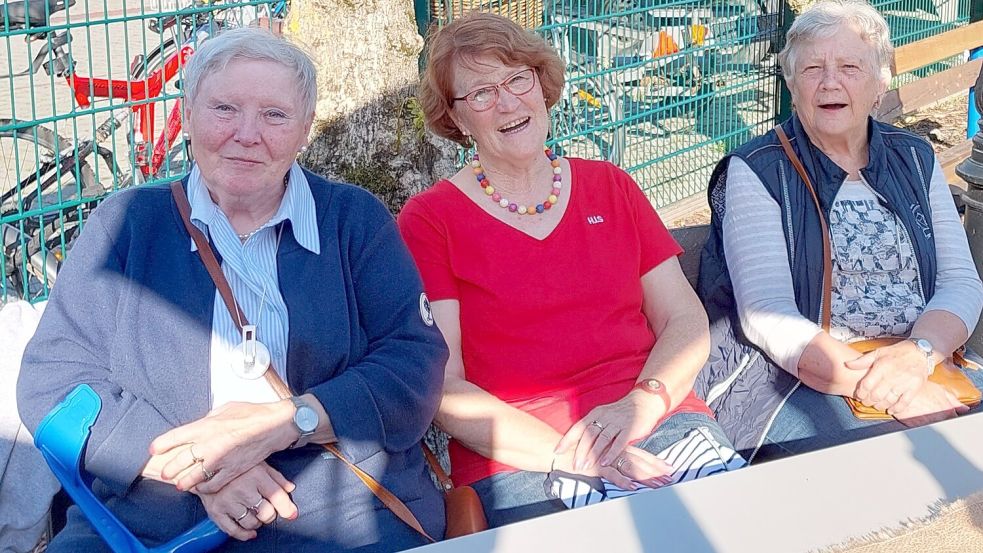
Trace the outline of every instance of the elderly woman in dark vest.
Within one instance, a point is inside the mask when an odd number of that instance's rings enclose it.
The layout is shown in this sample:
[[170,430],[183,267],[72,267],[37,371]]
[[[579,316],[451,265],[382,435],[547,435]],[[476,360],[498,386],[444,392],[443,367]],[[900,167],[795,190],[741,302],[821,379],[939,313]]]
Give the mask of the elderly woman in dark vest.
[[[954,354],[974,329],[983,304],[983,292],[947,184],[931,147],[917,136],[871,119],[891,78],[892,47],[886,22],[868,3],[854,0],[821,0],[795,19],[779,58],[793,101],[795,115],[781,126],[814,186],[828,226],[832,262],[830,305],[824,305],[823,237],[817,204],[781,146],[776,130],[752,141],[720,161],[712,177],[708,194],[713,212],[710,237],[703,252],[699,290],[710,316],[715,347],[697,385],[738,447],[759,458],[802,452],[956,416],[968,410],[946,389],[928,380],[931,367]],[[890,421],[859,420],[841,395],[891,414]],[[847,344],[854,341],[889,336],[909,338],[861,355]],[[830,311],[829,330],[820,327],[825,309]],[[967,371],[979,387],[980,372]]]

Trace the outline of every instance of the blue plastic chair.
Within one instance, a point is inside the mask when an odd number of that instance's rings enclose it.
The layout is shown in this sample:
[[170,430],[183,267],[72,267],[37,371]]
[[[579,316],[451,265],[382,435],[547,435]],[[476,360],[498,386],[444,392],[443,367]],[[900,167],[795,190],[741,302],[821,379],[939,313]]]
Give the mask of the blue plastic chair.
[[101,409],[101,399],[88,385],[82,384],[77,387],[43,419],[35,434],[35,444],[64,489],[79,507],[112,550],[117,553],[196,553],[210,551],[223,543],[229,538],[210,519],[206,519],[192,528],[159,547],[147,548],[113,515],[93,493],[83,478],[81,466],[81,455],[90,433],[90,429]]

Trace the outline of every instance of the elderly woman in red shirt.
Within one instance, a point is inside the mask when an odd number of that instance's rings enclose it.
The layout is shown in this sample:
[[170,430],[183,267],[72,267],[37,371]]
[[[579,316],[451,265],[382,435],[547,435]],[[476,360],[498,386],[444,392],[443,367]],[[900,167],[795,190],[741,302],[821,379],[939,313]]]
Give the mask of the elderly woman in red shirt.
[[437,134],[477,149],[470,166],[411,199],[399,216],[398,224],[421,272],[434,317],[451,351],[445,371],[444,392],[436,423],[453,437],[450,452],[454,483],[475,487],[491,527],[564,509],[544,491],[545,474],[554,469],[589,477],[601,476],[625,489],[663,484],[673,468],[654,455],[700,426],[719,443],[730,446],[705,404],[690,392],[694,379],[709,354],[708,318],[675,259],[682,252],[634,181],[612,164],[558,156],[543,146],[550,128],[548,110],[557,100],[563,85],[564,64],[542,39],[499,16],[475,13],[456,20],[432,36],[419,96],[429,127]]

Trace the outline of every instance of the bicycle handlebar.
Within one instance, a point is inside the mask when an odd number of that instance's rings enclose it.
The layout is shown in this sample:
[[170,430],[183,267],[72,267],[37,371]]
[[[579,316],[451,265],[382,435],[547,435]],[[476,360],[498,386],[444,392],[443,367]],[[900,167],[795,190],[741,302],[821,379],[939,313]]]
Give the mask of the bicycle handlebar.
[[[64,51],[63,47],[69,44],[73,40],[71,35],[68,31],[44,33],[41,38],[47,39],[27,68],[23,72],[7,75],[0,75],[0,79],[17,77],[35,73],[43,66],[48,74],[58,76],[69,75],[74,69],[75,63],[68,52]],[[49,52],[56,52],[50,61],[46,61]]]

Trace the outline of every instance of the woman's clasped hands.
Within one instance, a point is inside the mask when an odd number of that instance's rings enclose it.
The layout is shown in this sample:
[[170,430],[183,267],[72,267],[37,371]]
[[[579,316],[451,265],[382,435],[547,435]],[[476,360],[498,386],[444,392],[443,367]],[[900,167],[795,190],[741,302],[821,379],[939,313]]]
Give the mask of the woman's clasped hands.
[[572,426],[562,438],[555,449],[555,467],[568,472],[592,476],[601,476],[624,489],[635,490],[639,484],[650,487],[658,487],[667,483],[673,467],[652,453],[630,445],[649,436],[666,412],[666,406],[660,398],[638,391],[632,391],[623,398],[613,403],[598,406]]
[[225,533],[238,540],[245,541],[256,537],[256,530],[263,525],[273,522],[278,516],[290,520],[295,519],[298,515],[298,510],[288,495],[296,487],[280,473],[264,462],[248,470],[217,492],[211,494],[192,490],[201,500],[210,517]]
[[854,360],[845,362],[848,369],[868,371],[866,375],[858,382],[855,397],[866,405],[886,411],[907,426],[917,426],[952,418],[969,410],[954,395],[944,388],[928,380],[929,364],[925,356],[911,341],[907,340],[873,350]]
[[293,519],[298,516],[297,508],[288,495],[296,486],[264,461],[269,455],[288,447],[294,438],[291,421],[292,409],[278,402],[265,404],[243,403],[229,403],[217,408],[201,419],[173,429],[156,438],[150,445],[151,458],[143,475],[174,484],[180,491],[189,491],[199,497],[210,517],[221,529],[232,537],[244,541],[254,538],[259,527],[274,521],[278,517]]

